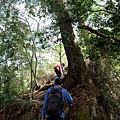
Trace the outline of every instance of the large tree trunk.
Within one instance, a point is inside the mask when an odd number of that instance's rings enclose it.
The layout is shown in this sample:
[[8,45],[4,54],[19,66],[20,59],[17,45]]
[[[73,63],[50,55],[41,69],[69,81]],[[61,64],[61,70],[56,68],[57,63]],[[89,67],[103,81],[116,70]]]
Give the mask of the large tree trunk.
[[[68,73],[65,79],[65,81],[64,85],[66,89],[71,89],[71,88],[76,86],[77,84],[81,84],[87,82],[88,82],[89,77],[88,76],[86,64],[85,65],[84,59],[79,46],[77,42],[76,40],[75,42],[75,36],[73,30],[73,28],[71,22],[69,18],[69,16],[66,10],[64,8],[64,12],[60,13],[57,14],[58,19],[58,23],[60,23],[59,26],[60,24],[60,28],[62,39],[62,40],[65,50],[68,62]],[[63,8],[62,4],[61,2],[61,5]],[[60,2],[59,0],[57,1]]]

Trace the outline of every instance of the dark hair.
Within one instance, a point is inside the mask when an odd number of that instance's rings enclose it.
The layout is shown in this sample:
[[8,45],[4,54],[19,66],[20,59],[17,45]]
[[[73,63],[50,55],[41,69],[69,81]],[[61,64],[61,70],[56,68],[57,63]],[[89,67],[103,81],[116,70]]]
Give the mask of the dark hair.
[[57,77],[56,79],[55,77],[55,83],[54,81],[55,85],[61,85],[63,82],[61,78]]
[[60,63],[62,64],[60,65],[64,67],[66,65],[64,63]]

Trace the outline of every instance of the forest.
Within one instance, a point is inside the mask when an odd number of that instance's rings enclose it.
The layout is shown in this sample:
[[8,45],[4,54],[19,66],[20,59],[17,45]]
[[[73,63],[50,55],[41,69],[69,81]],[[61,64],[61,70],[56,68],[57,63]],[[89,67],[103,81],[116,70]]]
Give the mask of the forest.
[[41,120],[41,112],[46,91],[49,87],[53,85],[53,82],[56,76],[54,72],[53,67],[57,64],[65,63],[65,68],[63,71],[64,88],[69,91],[72,96],[74,101],[70,107],[66,102],[64,106],[66,115],[65,120],[120,120],[120,1],[118,0],[0,0],[0,120]]

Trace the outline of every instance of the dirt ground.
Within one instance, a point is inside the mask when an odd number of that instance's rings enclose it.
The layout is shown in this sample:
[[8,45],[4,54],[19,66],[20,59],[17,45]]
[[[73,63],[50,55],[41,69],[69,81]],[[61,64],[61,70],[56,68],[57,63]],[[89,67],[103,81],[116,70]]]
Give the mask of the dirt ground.
[[[46,86],[52,82],[53,83],[52,79],[53,81],[54,76],[50,77],[49,78],[51,79],[45,78],[48,79],[47,83],[44,87],[42,84],[42,90],[40,86],[38,89],[37,89],[33,91],[33,98],[31,102],[29,101],[30,97],[30,93],[27,93],[22,96],[19,97],[15,103],[10,104],[10,105],[3,108],[0,108],[0,120],[41,120],[41,114],[44,98],[46,91]],[[66,116],[65,120],[79,120],[79,118],[81,118],[80,120],[89,120],[91,112],[93,112],[93,107],[95,103],[95,91],[94,91],[92,86],[91,85],[85,86],[78,86],[80,85],[76,86],[76,87],[69,91],[72,96],[74,100],[74,103],[71,105],[69,106],[66,102],[64,105],[65,112]]]

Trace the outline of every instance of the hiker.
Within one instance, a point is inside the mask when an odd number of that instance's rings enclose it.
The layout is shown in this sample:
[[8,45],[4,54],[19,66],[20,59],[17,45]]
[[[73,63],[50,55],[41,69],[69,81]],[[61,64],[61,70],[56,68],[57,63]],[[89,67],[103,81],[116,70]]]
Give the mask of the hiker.
[[[73,103],[73,99],[70,94],[66,89],[62,87],[63,83],[61,78],[57,77],[54,82],[55,85],[47,90],[45,97],[43,106],[42,111],[42,120],[46,120],[44,119],[51,120],[64,120],[65,116],[64,110],[62,109],[64,109],[63,106],[65,100],[66,102],[67,100],[68,104],[72,104]],[[61,95],[62,103],[61,101],[62,105],[58,111],[61,111],[61,113],[59,114],[56,113],[58,113],[56,109],[55,108],[55,103],[54,106],[51,102],[51,105],[47,103],[50,103],[47,101],[50,101],[50,97],[48,97],[52,95],[50,94],[53,88],[54,89],[56,90],[59,89],[61,90]],[[50,114],[48,111],[47,113],[49,107],[51,111],[52,108],[53,112],[52,110],[51,112],[52,115],[47,115]],[[56,105],[58,101],[59,100],[56,100]],[[52,99],[51,101],[53,102]],[[56,115],[53,114],[58,114]]]
[[54,71],[58,77],[62,77],[61,76],[63,73],[63,69],[65,66],[64,62],[63,64],[62,62],[61,65],[58,65],[54,66]]

